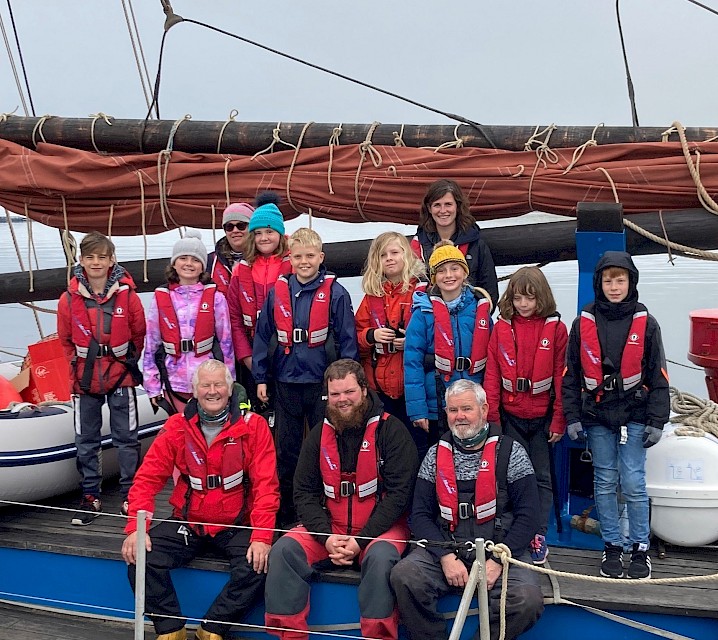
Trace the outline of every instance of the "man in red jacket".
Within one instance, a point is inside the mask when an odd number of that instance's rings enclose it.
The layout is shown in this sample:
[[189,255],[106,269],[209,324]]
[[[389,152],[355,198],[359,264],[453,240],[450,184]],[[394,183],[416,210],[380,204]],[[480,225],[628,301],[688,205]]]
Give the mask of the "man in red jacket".
[[89,525],[101,511],[100,490],[102,478],[99,463],[103,403],[108,403],[112,441],[116,448],[120,472],[120,485],[124,500],[122,514],[127,514],[127,496],[139,463],[138,418],[135,387],[142,379],[137,363],[142,350],[146,330],[144,310],[129,272],[115,262],[115,247],[111,240],[99,232],[90,232],[82,241],[80,247],[81,257],[66,292],[59,298],[57,323],[58,335],[71,368],[70,379],[73,384],[73,398],[78,468],[82,476],[82,497],[79,510],[73,515],[72,525]]
[[170,570],[187,564],[204,549],[212,549],[225,555],[230,561],[230,579],[204,616],[206,620],[196,632],[197,640],[221,640],[233,622],[239,622],[262,592],[279,499],[275,452],[271,433],[264,418],[249,411],[244,390],[234,383],[229,369],[221,361],[209,360],[200,364],[193,377],[194,399],[189,402],[184,412],[170,417],[146,454],[130,491],[130,516],[125,530],[128,535],[122,546],[122,557],[129,563],[128,576],[134,590],[137,545],[136,514],[140,509],[153,513],[155,499],[177,467],[180,475],[170,499],[173,510],[172,520],[161,522],[152,528],[147,538],[146,611],[151,614],[159,640],[185,640],[187,636],[175,590],[170,575]]

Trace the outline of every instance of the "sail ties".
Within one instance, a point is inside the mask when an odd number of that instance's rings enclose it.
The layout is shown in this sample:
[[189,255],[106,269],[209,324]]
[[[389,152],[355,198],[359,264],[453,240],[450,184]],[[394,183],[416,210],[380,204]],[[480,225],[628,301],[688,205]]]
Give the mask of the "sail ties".
[[334,146],[338,146],[340,143],[340,137],[343,130],[341,122],[338,127],[333,128],[328,144],[329,148],[329,158],[327,174],[328,187],[330,195],[334,195],[334,192],[331,179],[331,175],[333,164],[333,154]]
[[32,141],[35,149],[37,149],[37,145],[38,143],[37,138],[38,134],[42,142],[46,142],[45,138],[42,131],[42,127],[47,120],[53,117],[52,115],[46,114],[39,118],[33,129],[32,136]]
[[579,162],[587,148],[597,146],[596,133],[599,127],[605,126],[603,121],[595,126],[591,134],[591,138],[575,149],[571,161],[562,174],[563,175],[567,174]]
[[371,221],[364,214],[361,204],[359,194],[360,190],[359,185],[359,179],[361,171],[367,153],[375,169],[381,167],[382,163],[382,158],[380,154],[373,145],[372,140],[373,135],[376,129],[381,123],[375,120],[371,125],[367,133],[365,140],[359,145],[360,157],[355,178],[355,201],[357,209],[362,219],[367,222]]
[[281,139],[280,135],[281,133],[281,120],[273,130],[272,135],[272,141],[269,146],[264,149],[259,151],[250,158],[254,161],[258,156],[274,152],[274,148],[275,144],[280,143],[292,148],[296,150],[296,146],[292,144]]
[[710,195],[703,185],[700,174],[700,151],[697,147],[695,150],[696,160],[694,164],[688,144],[684,127],[679,121],[675,121],[672,126],[675,128],[679,136],[681,146],[687,167],[697,189],[698,198],[701,204],[706,210],[715,215],[718,215],[718,204]]
[[179,127],[182,123],[191,119],[191,115],[187,113],[184,117],[175,121],[171,129],[168,139],[166,148],[159,152],[157,159],[157,167],[158,181],[160,210],[164,227],[168,230],[167,218],[169,218],[176,227],[181,227],[172,216],[168,205],[167,176],[173,148],[174,137]]
[[[287,174],[286,192],[289,205],[298,213],[306,213],[296,207],[293,202],[291,196],[291,188],[290,190],[292,176],[298,156],[305,134],[308,129],[315,122],[311,121],[306,123],[303,127],[298,140],[293,158]],[[310,223],[311,225],[311,209],[309,209]]]
[[144,248],[143,259],[143,282],[147,283],[149,281],[148,276],[148,247],[147,242],[146,219],[145,194],[143,178],[141,169],[134,172],[137,177],[138,177],[140,189],[140,201],[141,221],[141,225]]
[[111,121],[115,118],[102,112],[99,112],[95,114],[90,114],[89,117],[93,118],[90,128],[91,140],[93,147],[98,155],[103,153],[98,147],[96,143],[95,134],[95,126],[98,119],[102,119],[109,126],[113,126]]
[[422,147],[425,148],[429,148],[433,149],[435,154],[441,150],[452,148],[463,148],[464,144],[464,140],[458,135],[458,130],[461,125],[470,126],[466,123],[458,123],[454,129],[454,140],[445,142],[441,144],[436,147]]
[[[553,131],[557,128],[555,124],[551,124],[540,131],[538,124],[535,128],[534,132],[524,145],[524,151],[535,151],[537,160],[530,178],[528,190],[528,204],[530,209],[534,209],[532,201],[532,190],[534,179],[540,163],[545,170],[548,167],[546,159],[553,164],[559,163],[558,155],[549,146],[549,141]],[[537,145],[535,149],[533,145]]]
[[[222,140],[225,130],[230,123],[235,121],[235,119],[239,112],[237,109],[232,109],[227,120],[226,120],[221,128],[219,135],[216,152],[219,156],[221,147]],[[227,199],[227,205],[229,205],[229,196]]]

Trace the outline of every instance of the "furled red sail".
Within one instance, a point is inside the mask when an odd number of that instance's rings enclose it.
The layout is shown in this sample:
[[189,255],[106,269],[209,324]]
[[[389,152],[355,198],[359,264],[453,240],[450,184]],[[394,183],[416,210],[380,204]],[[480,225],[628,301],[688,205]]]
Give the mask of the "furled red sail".
[[579,201],[615,201],[614,190],[626,213],[697,208],[702,206],[695,181],[702,183],[709,198],[718,197],[718,142],[688,143],[694,164],[699,156],[699,180],[691,176],[680,142],[609,144],[587,147],[574,159],[575,148],[551,149],[550,153],[469,148],[439,150],[393,146],[344,145],[284,151],[252,156],[183,153],[160,154],[104,155],[41,142],[35,151],[0,139],[0,205],[51,226],[84,232],[111,227],[113,235],[153,234],[179,225],[212,228],[212,205],[215,209],[214,226],[219,226],[228,191],[230,201],[251,201],[261,190],[274,189],[284,196],[283,212],[288,219],[311,210],[314,216],[347,222],[378,221],[416,224],[419,207],[427,185],[439,178],[455,179],[467,193],[473,213],[479,220],[508,217],[535,210],[572,216]]

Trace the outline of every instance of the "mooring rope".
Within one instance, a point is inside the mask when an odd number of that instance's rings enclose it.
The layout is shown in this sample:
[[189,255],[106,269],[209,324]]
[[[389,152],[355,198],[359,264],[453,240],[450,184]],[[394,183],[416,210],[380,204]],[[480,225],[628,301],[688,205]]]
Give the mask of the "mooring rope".
[[671,408],[677,415],[670,418],[671,423],[681,425],[674,430],[675,435],[681,435],[701,437],[708,433],[718,438],[718,404],[710,400],[703,399],[690,393],[681,391],[674,387],[670,387]]

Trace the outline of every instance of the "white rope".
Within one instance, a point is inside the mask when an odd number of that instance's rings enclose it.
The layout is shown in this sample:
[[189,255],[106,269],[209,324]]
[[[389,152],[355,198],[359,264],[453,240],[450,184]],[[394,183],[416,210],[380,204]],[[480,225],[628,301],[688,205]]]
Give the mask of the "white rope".
[[677,435],[683,435],[701,437],[708,433],[718,438],[718,404],[710,400],[706,400],[692,394],[681,391],[674,387],[670,387],[671,403],[671,408],[677,415],[670,418],[671,423],[682,425],[676,428],[674,432]]

